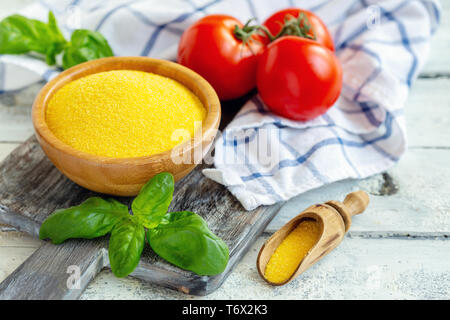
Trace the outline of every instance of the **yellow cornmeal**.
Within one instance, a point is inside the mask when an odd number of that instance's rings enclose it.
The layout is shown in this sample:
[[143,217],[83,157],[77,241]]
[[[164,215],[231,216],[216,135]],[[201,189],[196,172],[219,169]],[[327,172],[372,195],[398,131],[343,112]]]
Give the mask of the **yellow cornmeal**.
[[280,244],[271,257],[267,265],[266,264],[265,275],[266,279],[274,283],[280,283],[284,282],[290,278],[297,268],[299,264],[309,251],[316,243],[320,237],[321,229],[318,222],[310,220],[306,220],[302,222],[292,231],[288,235]]
[[78,150],[96,155],[120,158],[153,155],[170,149],[183,141],[181,137],[174,141],[171,136],[176,129],[185,129],[192,137],[194,133],[194,123],[205,119],[206,111],[198,97],[179,82],[159,75],[139,71],[123,70],[116,70],[94,74],[81,78],[69,83],[56,92],[47,105],[46,120],[50,129],[58,139]]

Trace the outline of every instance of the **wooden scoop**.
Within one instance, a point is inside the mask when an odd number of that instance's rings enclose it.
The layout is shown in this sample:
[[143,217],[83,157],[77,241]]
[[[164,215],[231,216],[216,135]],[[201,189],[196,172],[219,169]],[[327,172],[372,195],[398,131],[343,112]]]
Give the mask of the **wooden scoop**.
[[[365,192],[360,190],[347,195],[343,203],[336,201],[329,201],[323,204],[317,204],[309,207],[301,213],[292,219],[270,237],[261,248],[257,260],[257,268],[259,273],[263,279],[272,285],[284,285],[292,280],[338,246],[351,225],[352,216],[362,213],[366,208],[369,202],[369,196]],[[295,272],[291,275],[289,279],[281,283],[273,283],[266,279],[264,275],[266,266],[274,252],[289,233],[295,229],[298,224],[305,220],[315,220],[320,224],[321,230],[321,234],[317,242],[300,262]]]

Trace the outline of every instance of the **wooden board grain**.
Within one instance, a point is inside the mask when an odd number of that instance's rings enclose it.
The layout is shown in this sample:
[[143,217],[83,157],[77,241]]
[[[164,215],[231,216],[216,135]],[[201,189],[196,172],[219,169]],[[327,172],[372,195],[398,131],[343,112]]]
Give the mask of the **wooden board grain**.
[[[193,295],[206,295],[219,287],[235,265],[270,221],[278,210],[278,206],[263,207],[250,212],[245,211],[242,207],[224,187],[204,177],[200,171],[204,168],[200,166],[176,184],[174,198],[169,211],[190,210],[201,215],[207,222],[211,230],[225,241],[230,249],[230,261],[225,272],[217,276],[199,276],[171,265],[155,255],[147,244],[142,256],[140,264],[132,275],[136,277]],[[34,135],[11,153],[0,166],[0,223],[5,223],[34,236],[38,235],[40,224],[56,209],[76,205],[96,194],[76,185],[60,173],[45,156],[36,140]],[[108,262],[106,251],[107,245],[107,236],[98,240],[72,240],[58,246],[48,243],[41,247],[14,272],[0,284],[0,299],[48,299],[77,298],[89,282]],[[68,270],[69,266],[78,266],[80,270],[80,289],[71,289],[67,288]],[[131,198],[119,198],[119,200],[129,204]],[[28,290],[22,290],[25,284]]]

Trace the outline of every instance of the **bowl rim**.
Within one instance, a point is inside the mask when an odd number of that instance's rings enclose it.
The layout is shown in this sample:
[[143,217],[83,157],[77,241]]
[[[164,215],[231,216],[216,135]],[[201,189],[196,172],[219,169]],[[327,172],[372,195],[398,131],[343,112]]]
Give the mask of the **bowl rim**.
[[[147,57],[133,56],[116,56],[112,57],[102,58],[79,64],[64,71],[50,81],[40,90],[33,103],[32,110],[32,120],[36,135],[54,148],[64,153],[77,158],[89,161],[100,162],[103,164],[131,164],[136,165],[157,162],[166,159],[170,159],[173,148],[181,148],[180,155],[189,152],[203,144],[205,140],[214,139],[217,133],[220,122],[221,114],[221,110],[220,101],[213,87],[202,77],[192,70],[177,63],[165,60]],[[48,102],[55,92],[57,92],[61,87],[70,82],[89,75],[102,72],[116,70],[132,70],[149,72],[141,69],[132,67],[133,63],[137,65],[140,64],[152,65],[156,67],[164,65],[166,68],[182,73],[193,81],[192,82],[205,96],[206,105],[202,102],[207,112],[206,116],[202,123],[201,139],[195,139],[195,135],[189,140],[177,145],[170,149],[163,152],[145,156],[133,157],[126,157],[122,158],[96,155],[76,149],[57,138],[47,125],[46,116],[46,111]],[[167,75],[162,75],[172,79],[181,83],[179,79],[173,78]],[[152,73],[159,74],[158,70]]]

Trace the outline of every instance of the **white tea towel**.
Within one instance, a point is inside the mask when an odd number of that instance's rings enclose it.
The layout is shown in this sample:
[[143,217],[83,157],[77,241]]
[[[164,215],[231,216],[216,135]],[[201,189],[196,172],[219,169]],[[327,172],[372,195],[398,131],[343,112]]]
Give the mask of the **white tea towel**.
[[[335,43],[336,53],[343,67],[344,82],[341,96],[335,105],[324,115],[308,122],[295,122],[277,116],[269,112],[257,95],[248,102],[217,140],[214,159],[215,168],[204,170],[206,176],[227,186],[247,210],[285,200],[306,191],[341,179],[366,177],[390,168],[406,150],[405,126],[402,110],[410,87],[423,65],[429,50],[429,41],[439,22],[440,8],[438,0],[346,0],[321,1],[313,0],[136,0],[127,1],[109,0],[41,0],[22,12],[25,16],[46,20],[48,11],[54,12],[66,37],[75,28],[86,28],[100,31],[108,40],[116,55],[141,55],[174,60],[178,39],[185,28],[206,14],[223,13],[232,15],[244,22],[254,16],[261,22],[276,10],[293,6],[309,9],[319,15],[329,27]],[[0,59],[0,92],[16,90],[42,79],[48,80],[60,71],[33,57],[4,55]]]

